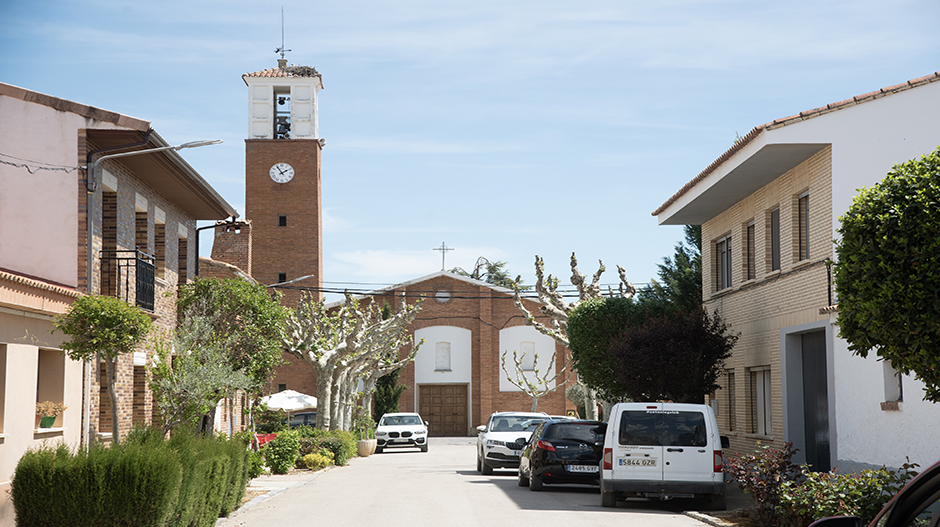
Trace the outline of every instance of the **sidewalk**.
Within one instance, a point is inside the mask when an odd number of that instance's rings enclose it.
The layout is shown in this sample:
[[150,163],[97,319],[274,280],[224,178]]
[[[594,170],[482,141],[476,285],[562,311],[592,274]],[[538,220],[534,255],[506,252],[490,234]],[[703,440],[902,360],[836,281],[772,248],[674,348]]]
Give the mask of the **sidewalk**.
[[281,492],[304,484],[337,467],[331,466],[317,471],[305,470],[294,470],[287,474],[279,475],[272,474],[260,476],[250,481],[245,493],[245,498],[249,501],[243,501],[242,505],[229,516],[234,516]]

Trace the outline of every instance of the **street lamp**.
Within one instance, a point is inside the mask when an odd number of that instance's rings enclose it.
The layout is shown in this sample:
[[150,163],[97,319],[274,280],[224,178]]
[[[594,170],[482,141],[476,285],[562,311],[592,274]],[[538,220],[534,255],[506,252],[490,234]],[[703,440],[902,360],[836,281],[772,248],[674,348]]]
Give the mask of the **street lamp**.
[[87,165],[86,191],[93,194],[97,189],[98,180],[97,176],[98,166],[102,161],[115,158],[144,154],[149,154],[158,152],[171,150],[176,151],[187,148],[191,148],[223,143],[222,139],[208,140],[194,141],[172,146],[160,147],[149,149],[106,155],[101,157]]

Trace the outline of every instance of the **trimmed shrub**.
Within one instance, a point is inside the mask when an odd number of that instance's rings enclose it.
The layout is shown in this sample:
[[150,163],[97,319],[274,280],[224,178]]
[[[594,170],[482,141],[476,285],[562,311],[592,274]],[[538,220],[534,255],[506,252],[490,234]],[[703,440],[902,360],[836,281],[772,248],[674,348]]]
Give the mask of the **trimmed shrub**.
[[267,466],[276,474],[286,474],[294,465],[299,454],[300,446],[300,439],[297,432],[291,430],[278,433],[276,437],[265,445],[261,451],[264,455]]
[[885,467],[875,470],[864,470],[857,473],[842,474],[810,472],[805,465],[802,470],[804,482],[788,481],[782,483],[779,510],[782,525],[804,527],[820,518],[839,515],[859,516],[865,525],[871,522],[887,501],[899,491],[917,473],[912,470],[917,464],[905,463],[898,471],[890,470]]
[[326,467],[332,464],[332,457],[318,453],[311,453],[303,457],[303,461],[306,468],[313,470],[318,470]]
[[759,444],[755,453],[743,455],[732,454],[724,465],[724,471],[731,476],[740,489],[752,496],[756,504],[758,519],[761,525],[776,525],[776,516],[785,482],[794,481],[800,474],[799,467],[790,460],[798,450],[792,449],[792,443],[787,442],[782,449],[775,449],[768,446]]
[[263,453],[259,451],[250,451],[248,461],[248,478],[251,479],[257,478],[266,472]]
[[30,450],[21,458],[15,470],[11,490],[18,526],[60,526],[64,527],[86,525],[161,526],[166,524],[176,501],[182,475],[182,468],[177,454],[171,450],[136,444],[91,448],[73,453],[65,446]]

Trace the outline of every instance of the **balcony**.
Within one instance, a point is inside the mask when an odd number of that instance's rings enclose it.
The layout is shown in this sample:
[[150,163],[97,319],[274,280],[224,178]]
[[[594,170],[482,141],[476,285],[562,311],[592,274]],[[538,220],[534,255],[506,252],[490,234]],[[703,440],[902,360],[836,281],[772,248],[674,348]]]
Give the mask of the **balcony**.
[[101,287],[100,294],[120,298],[150,312],[154,312],[155,284],[155,257],[137,250],[102,250],[101,255]]

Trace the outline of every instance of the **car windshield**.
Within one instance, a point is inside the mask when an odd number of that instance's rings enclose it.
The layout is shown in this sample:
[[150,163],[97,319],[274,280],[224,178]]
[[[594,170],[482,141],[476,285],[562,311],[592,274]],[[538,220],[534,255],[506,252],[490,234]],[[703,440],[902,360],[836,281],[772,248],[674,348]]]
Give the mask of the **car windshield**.
[[595,424],[583,423],[555,423],[548,426],[547,430],[543,433],[543,438],[549,440],[559,440],[593,444],[598,441],[603,439],[604,427]]
[[420,425],[422,420],[417,416],[384,416],[381,421],[380,426],[388,426],[411,425]]
[[678,446],[699,447],[707,445],[706,429],[704,415],[700,412],[654,411],[628,411],[623,412],[620,422],[619,441],[621,445],[662,446]]
[[547,418],[546,417],[532,416],[498,416],[492,424],[491,431],[498,432],[532,431],[543,421]]

